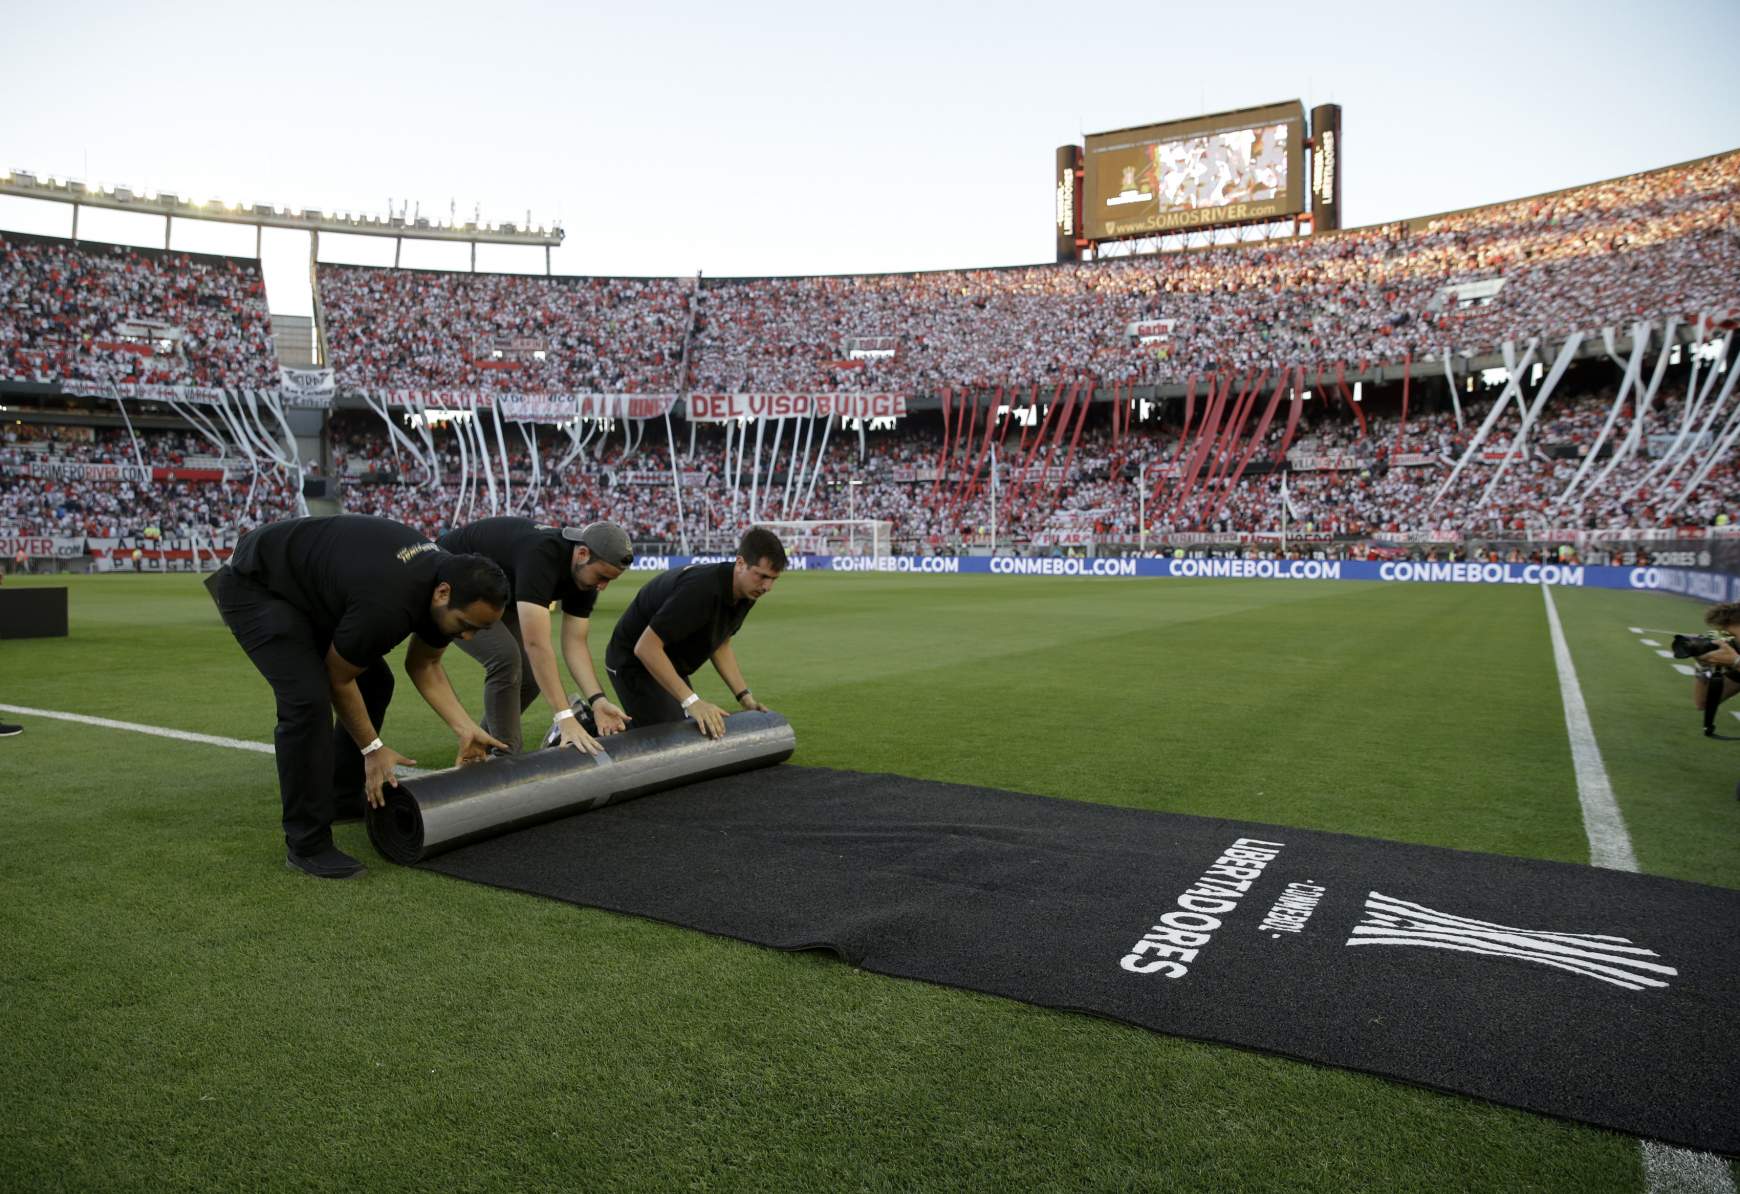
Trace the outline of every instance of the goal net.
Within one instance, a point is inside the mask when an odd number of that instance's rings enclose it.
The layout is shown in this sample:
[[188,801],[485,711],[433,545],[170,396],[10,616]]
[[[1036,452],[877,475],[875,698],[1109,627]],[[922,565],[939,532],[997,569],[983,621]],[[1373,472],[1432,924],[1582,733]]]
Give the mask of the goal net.
[[892,523],[888,520],[842,520],[764,521],[756,523],[776,533],[790,554],[806,555],[859,556],[886,558],[892,554]]

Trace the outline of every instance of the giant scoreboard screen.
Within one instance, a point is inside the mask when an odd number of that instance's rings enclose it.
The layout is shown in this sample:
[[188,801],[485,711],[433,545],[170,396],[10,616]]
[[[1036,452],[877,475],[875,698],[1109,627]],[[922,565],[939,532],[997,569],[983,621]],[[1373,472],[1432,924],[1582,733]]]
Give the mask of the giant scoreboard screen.
[[1090,240],[1108,240],[1292,216],[1304,211],[1304,110],[1299,100],[1181,121],[1088,135],[1085,145],[1083,233]]

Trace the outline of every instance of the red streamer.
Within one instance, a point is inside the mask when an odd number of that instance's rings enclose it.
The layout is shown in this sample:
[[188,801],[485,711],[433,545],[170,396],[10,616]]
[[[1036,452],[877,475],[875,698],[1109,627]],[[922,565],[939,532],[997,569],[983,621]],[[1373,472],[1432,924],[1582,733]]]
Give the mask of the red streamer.
[[1231,395],[1234,378],[1229,374],[1219,386],[1199,428],[1196,445],[1191,454],[1187,474],[1180,478],[1180,484],[1174,496],[1169,514],[1175,514],[1182,509],[1185,502],[1195,489],[1199,473],[1209,454],[1219,437],[1220,422],[1223,411],[1229,412],[1226,399]]
[[1408,413],[1411,366],[1411,349],[1405,350],[1403,383],[1401,409],[1401,422],[1398,428],[1397,443],[1397,449],[1400,450],[1405,441],[1405,431]]
[[1062,474],[1056,487],[1052,507],[1053,511],[1060,505],[1064,490],[1069,481],[1069,472],[1091,408],[1091,401],[1095,384],[1091,379],[1084,383],[1087,391],[1081,402],[1081,410],[1064,464]]
[[[1038,424],[1031,448],[1027,451],[1019,472],[1012,480],[1010,495],[1006,504],[1006,510],[1011,509],[1018,498],[1035,457],[1042,446],[1053,415],[1057,411],[1064,384],[1060,382],[1055,386],[1052,398]],[[1027,446],[1027,430],[1024,426],[1022,444]]]
[[1299,366],[1298,377],[1294,387],[1287,423],[1282,442],[1273,460],[1272,464],[1281,465],[1293,441],[1303,408],[1302,391],[1304,387],[1305,375],[1304,366]]
[[1345,362],[1336,362],[1336,386],[1341,396],[1355,415],[1359,428],[1359,436],[1363,439],[1367,432],[1367,423],[1360,403],[1354,401],[1345,381]]
[[1223,490],[1220,501],[1211,517],[1218,516],[1234,492],[1254,454],[1267,432],[1292,373],[1292,367],[1288,366],[1280,372],[1275,389],[1257,426],[1252,433],[1238,462]]
[[933,500],[946,474],[950,448],[950,417],[951,389],[945,386],[941,393],[941,410],[943,425],[943,444],[939,457],[937,475],[933,482],[931,493]]

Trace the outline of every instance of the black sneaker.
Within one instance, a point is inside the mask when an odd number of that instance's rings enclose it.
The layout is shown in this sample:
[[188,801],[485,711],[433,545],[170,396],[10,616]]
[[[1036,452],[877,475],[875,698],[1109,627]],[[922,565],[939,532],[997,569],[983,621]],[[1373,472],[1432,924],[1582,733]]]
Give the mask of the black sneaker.
[[330,879],[348,879],[364,876],[368,869],[361,863],[333,846],[328,847],[312,855],[300,855],[292,851],[286,853],[286,866],[317,878]]
[[23,732],[23,727],[20,725],[0,723],[0,737],[4,737],[15,736]]

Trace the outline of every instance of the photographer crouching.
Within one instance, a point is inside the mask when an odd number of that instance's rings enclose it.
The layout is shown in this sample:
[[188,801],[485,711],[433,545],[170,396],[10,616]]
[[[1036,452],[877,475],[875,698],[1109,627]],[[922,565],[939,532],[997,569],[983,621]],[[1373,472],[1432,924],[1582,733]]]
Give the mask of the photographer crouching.
[[1713,605],[1705,611],[1705,622],[1715,633],[1708,636],[1674,635],[1673,650],[1676,657],[1695,659],[1699,669],[1694,678],[1694,704],[1704,712],[1705,734],[1713,737],[1717,711],[1720,704],[1740,691],[1740,651],[1736,650],[1735,640],[1740,638],[1740,602]]

